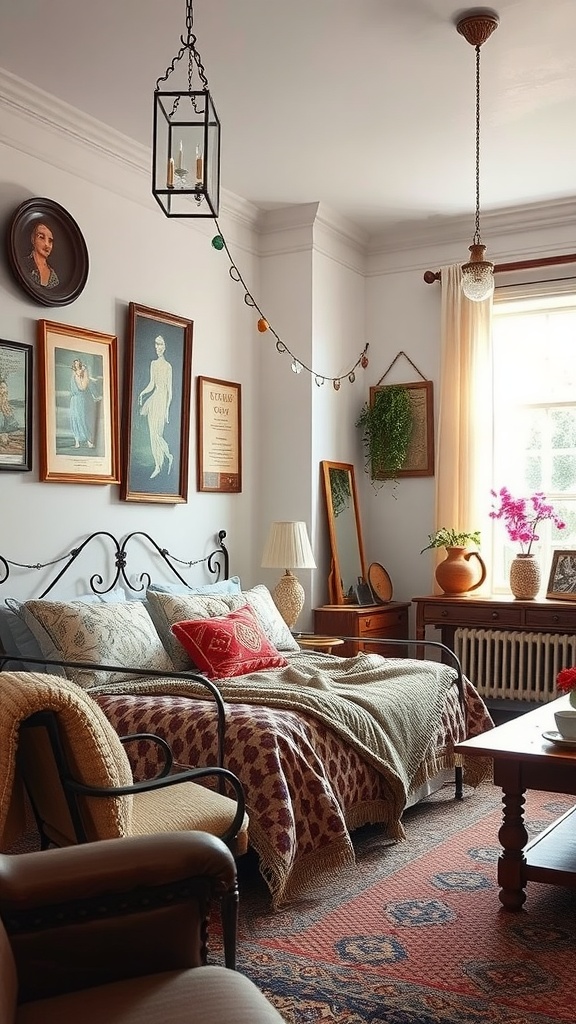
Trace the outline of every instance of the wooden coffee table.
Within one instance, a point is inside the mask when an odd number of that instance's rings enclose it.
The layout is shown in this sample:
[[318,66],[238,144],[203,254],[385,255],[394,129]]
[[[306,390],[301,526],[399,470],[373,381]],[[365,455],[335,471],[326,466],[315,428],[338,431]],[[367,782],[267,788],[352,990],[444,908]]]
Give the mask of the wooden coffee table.
[[459,743],[455,748],[458,753],[493,757],[494,761],[494,783],[503,789],[503,823],[498,833],[502,849],[498,862],[499,899],[505,909],[519,911],[526,900],[525,888],[528,880],[576,888],[576,805],[530,842],[524,823],[525,790],[530,789],[576,795],[576,748],[557,745],[542,738],[543,731],[555,731],[554,710],[570,706],[566,696],[527,713],[488,732]]

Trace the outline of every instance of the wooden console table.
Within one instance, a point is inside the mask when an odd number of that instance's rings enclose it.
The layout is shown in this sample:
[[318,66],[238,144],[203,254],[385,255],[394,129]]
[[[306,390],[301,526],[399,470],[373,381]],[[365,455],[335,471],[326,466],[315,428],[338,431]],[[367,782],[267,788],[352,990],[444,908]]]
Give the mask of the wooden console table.
[[453,650],[455,630],[459,628],[477,628],[559,633],[576,631],[576,604],[546,599],[539,599],[527,601],[519,600],[507,595],[482,597],[471,594],[458,596],[436,595],[412,598],[416,608],[416,640],[425,640],[427,626],[440,629],[442,642]]
[[352,604],[323,606],[314,610],[314,630],[316,634],[353,638],[345,643],[336,653],[345,657],[350,657],[361,651],[380,654],[386,657],[405,657],[408,649],[400,645],[391,645],[371,643],[362,643],[363,639],[377,638],[408,639],[408,618],[409,602],[392,602],[382,605],[361,606]]

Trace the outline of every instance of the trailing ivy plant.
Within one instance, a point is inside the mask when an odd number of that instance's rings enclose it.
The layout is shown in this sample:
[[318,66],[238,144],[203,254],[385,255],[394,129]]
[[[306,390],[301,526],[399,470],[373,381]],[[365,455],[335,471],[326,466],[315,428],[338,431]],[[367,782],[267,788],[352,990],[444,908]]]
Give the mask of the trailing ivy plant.
[[409,390],[402,385],[391,385],[375,392],[373,402],[366,402],[355,425],[363,430],[363,443],[365,458],[365,471],[370,474],[373,484],[378,480],[394,479],[405,462],[412,435],[413,423],[413,414]]

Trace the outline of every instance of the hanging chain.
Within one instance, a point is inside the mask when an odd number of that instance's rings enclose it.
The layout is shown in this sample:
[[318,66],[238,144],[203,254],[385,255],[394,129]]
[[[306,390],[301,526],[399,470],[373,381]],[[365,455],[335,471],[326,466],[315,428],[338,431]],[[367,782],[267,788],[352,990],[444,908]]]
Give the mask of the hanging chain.
[[203,63],[196,47],[197,38],[193,31],[193,17],[192,0],[186,0],[186,23],[187,35],[185,39],[182,34],[180,38],[181,47],[166,70],[164,76],[159,77],[156,83],[156,90],[158,90],[161,83],[166,81],[175,69],[176,64],[180,61],[186,52],[188,52],[188,82],[189,92],[193,91],[192,83],[193,69],[193,62],[195,62],[204,89],[208,90],[208,82]]
[[479,44],[475,46],[476,54],[476,117],[475,140],[475,159],[476,163],[475,174],[476,199],[475,228],[473,241],[475,245],[481,243],[480,234],[480,50],[481,48]]

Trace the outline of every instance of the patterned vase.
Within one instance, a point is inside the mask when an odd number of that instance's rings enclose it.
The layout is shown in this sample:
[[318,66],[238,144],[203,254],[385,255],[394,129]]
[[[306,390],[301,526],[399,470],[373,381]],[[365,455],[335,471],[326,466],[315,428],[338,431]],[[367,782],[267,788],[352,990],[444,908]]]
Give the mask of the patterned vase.
[[531,554],[517,554],[511,563],[509,579],[510,587],[512,593],[516,599],[525,600],[533,600],[539,592],[541,584],[541,573],[539,564],[536,560],[535,555]]

